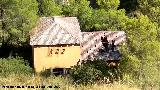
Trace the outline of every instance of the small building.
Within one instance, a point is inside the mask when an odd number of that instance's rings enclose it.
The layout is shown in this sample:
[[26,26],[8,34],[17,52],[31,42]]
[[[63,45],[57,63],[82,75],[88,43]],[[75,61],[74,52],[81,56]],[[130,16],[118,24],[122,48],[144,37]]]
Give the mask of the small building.
[[37,73],[38,72],[39,72],[46,69],[55,68],[69,68],[77,64],[77,62],[91,58],[96,58],[108,61],[111,60],[120,60],[120,55],[119,51],[117,47],[123,42],[125,41],[125,32],[123,31],[107,31],[87,32],[81,32],[77,17],[62,17],[58,16],[60,17],[44,17],[40,18],[36,27],[32,30],[30,38],[30,45],[32,46],[33,52],[34,67]]
[[80,39],[81,34],[80,27],[78,21],[76,17],[62,17],[56,16],[58,17],[43,17],[39,20],[37,25],[32,31],[30,37],[30,44],[32,47],[33,55],[34,67],[36,72],[39,72],[46,69],[53,68],[69,68],[77,63],[80,58]]

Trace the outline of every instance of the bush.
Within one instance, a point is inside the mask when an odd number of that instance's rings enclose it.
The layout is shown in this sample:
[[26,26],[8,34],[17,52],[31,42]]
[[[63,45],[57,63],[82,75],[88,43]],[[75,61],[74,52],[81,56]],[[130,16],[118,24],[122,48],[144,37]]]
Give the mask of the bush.
[[28,75],[32,74],[33,71],[31,67],[29,67],[29,64],[23,59],[19,57],[15,57],[17,58],[8,58],[0,59],[0,76],[4,76],[5,77],[12,74],[19,74],[17,75],[23,74]]
[[[119,73],[117,73],[118,69],[109,67],[107,63],[105,62],[107,61],[101,60],[96,60],[90,61],[92,60],[87,60],[86,62],[82,62],[82,64],[80,65],[76,64],[78,65],[73,66],[70,72],[70,75],[74,82],[78,84],[82,84],[86,85],[87,84],[91,84],[99,82],[105,82],[105,83],[107,82],[108,84],[108,80],[111,81],[118,79],[119,75]],[[104,79],[106,78],[109,80]]]

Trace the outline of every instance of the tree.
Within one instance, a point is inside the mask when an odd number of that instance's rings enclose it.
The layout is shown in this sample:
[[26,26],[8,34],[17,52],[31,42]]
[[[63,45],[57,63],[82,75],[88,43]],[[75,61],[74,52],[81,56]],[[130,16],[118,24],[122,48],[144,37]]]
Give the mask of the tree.
[[0,32],[0,39],[1,37],[0,41],[0,45],[2,45],[2,44],[6,39],[6,38],[8,35],[6,29],[7,29],[6,16],[7,15],[6,12],[9,13],[11,12],[9,12],[9,8],[11,8],[14,6],[10,6],[15,4],[13,0],[8,0],[4,1],[6,0],[1,0],[0,3],[0,27],[1,25]]
[[29,37],[29,32],[32,28],[36,21],[38,17],[37,14],[38,10],[37,5],[38,5],[36,1],[36,0],[18,0],[1,0],[0,3],[0,15],[1,21],[0,36],[3,38],[0,41],[3,44],[1,45],[6,45],[17,46],[21,45],[26,42]]
[[100,7],[101,8],[108,10],[117,10],[118,6],[119,8],[120,1],[118,0],[97,0],[97,3]]
[[157,22],[160,26],[160,0],[138,0],[139,6],[140,6],[140,10],[143,14],[148,16],[152,21]]
[[92,18],[92,26],[95,32],[96,31],[100,31],[98,30],[107,31],[117,31],[122,30],[123,27],[126,27],[124,26],[127,19],[127,17],[125,15],[125,10],[121,9],[122,10],[110,10],[106,11],[105,9],[97,9],[99,10],[95,10],[93,15]]
[[126,11],[126,13],[130,13],[135,11],[135,9],[136,11],[138,6],[139,8],[139,5],[137,1],[138,0],[120,0],[120,4],[118,8],[119,9],[125,9]]
[[159,83],[156,79],[160,78],[158,75],[158,73],[160,73],[159,65],[160,59],[159,60],[160,56],[159,54],[160,52],[160,43],[157,39],[158,33],[157,34],[158,29],[158,25],[150,20],[147,16],[141,15],[139,17],[135,18],[128,18],[127,22],[126,23],[126,28],[123,29],[125,30],[127,37],[127,44],[124,49],[123,47],[122,50],[123,58],[122,58],[120,66],[122,71],[124,75],[129,75],[135,82],[142,83],[141,86],[149,86],[156,85]]
[[61,15],[62,11],[61,9],[62,9],[61,5],[57,3],[59,2],[57,1],[56,3],[55,0],[37,0],[39,5],[38,9],[39,7],[39,11],[37,12],[39,12],[39,16],[56,16]]
[[77,1],[73,0],[70,0],[70,5],[63,5],[63,15],[72,16],[74,16],[78,17],[80,24],[81,30],[84,31],[91,31],[108,30],[118,30],[122,28],[124,24],[126,16],[125,15],[125,10],[122,9],[118,10],[117,10],[119,3],[119,1],[118,0],[114,1],[107,1],[104,6],[104,4],[102,0],[97,0],[98,4],[100,7],[96,9],[91,7],[90,4],[92,2],[85,0],[81,0]]
[[62,8],[63,12],[62,14],[66,16],[74,16],[78,18],[79,20],[80,26],[82,31],[90,31],[90,30],[92,26],[91,27],[92,23],[91,25],[92,18],[93,10],[90,6],[90,2],[87,0],[70,0],[69,5],[63,5],[63,10]]
[[78,15],[78,3],[77,5],[76,0],[69,0],[69,5],[67,4],[61,4],[62,6],[62,15],[69,16],[73,16],[74,17]]

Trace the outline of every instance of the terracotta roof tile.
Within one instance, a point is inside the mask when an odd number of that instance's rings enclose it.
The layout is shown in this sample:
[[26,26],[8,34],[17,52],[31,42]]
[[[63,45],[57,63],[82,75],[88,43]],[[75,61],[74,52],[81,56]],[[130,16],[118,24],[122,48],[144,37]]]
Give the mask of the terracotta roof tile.
[[40,18],[38,25],[34,28],[30,37],[30,45],[48,45],[65,44],[79,44],[80,42],[81,34],[80,27],[78,21],[76,17],[44,17]]
[[81,48],[81,60],[83,60],[88,59],[89,55],[90,57],[94,57],[94,59],[96,55],[99,58],[104,58],[110,60],[112,57],[115,60],[119,60],[119,54],[117,54],[117,51],[113,52],[111,51],[110,53],[106,52],[104,54],[100,53],[102,54],[99,54],[99,50],[104,48],[104,46],[103,46],[101,41],[101,37],[107,37],[107,39],[110,45],[112,42],[112,40],[115,40],[114,46],[115,44],[116,46],[125,41],[126,37],[125,32],[123,31],[98,31],[96,32],[82,32],[82,39],[80,44]]

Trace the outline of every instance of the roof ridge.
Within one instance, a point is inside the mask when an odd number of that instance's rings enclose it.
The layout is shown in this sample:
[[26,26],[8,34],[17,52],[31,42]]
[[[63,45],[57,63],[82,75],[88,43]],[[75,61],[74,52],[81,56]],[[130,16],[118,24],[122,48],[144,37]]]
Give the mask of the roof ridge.
[[72,36],[73,38],[73,35],[67,30],[62,26],[59,24],[60,28],[63,28],[60,30],[65,30],[67,33],[68,34]]
[[[31,34],[30,39],[31,37],[30,41],[30,45],[49,45],[64,44],[64,43],[67,44],[80,43],[79,39],[80,39],[81,34],[79,33],[81,33],[78,20],[77,21],[77,17],[68,17],[58,16],[54,16],[52,17],[41,17],[39,21],[39,24],[35,27],[37,27],[38,32],[33,34],[33,37]],[[46,23],[48,25],[45,27]],[[52,37],[55,36],[56,38]],[[43,28],[44,25],[45,28]],[[49,23],[51,24],[48,24]],[[39,25],[39,28],[38,26]],[[57,26],[54,26],[55,25]],[[67,40],[68,39],[70,40]]]

